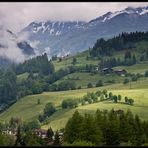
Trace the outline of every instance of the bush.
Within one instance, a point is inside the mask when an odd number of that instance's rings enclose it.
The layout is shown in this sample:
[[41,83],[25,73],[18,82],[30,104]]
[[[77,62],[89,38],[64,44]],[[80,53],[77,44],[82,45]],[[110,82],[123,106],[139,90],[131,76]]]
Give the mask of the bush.
[[38,105],[41,104],[40,99],[38,99],[37,102]]
[[134,101],[133,99],[128,99],[128,103],[129,105],[133,105]]
[[121,101],[121,95],[118,95],[118,100]]
[[63,109],[69,108],[73,108],[78,106],[77,100],[73,99],[67,99],[62,101],[62,105],[61,105]]
[[15,143],[15,136],[11,135],[7,135],[3,134],[0,133],[0,147],[4,147],[2,146],[7,147],[5,146],[11,147],[12,146],[13,147]]
[[56,111],[56,109],[54,105],[50,102],[46,104],[44,110],[44,115],[49,117],[50,116]]
[[128,97],[125,97],[125,103],[128,103]]
[[88,83],[87,88],[92,88],[93,87],[92,83]]
[[77,59],[74,57],[72,61],[72,63],[74,66],[77,62]]
[[34,129],[36,129],[40,128],[40,125],[39,120],[34,120],[30,121],[24,124],[24,130],[27,131]]
[[106,83],[109,83],[114,84],[115,82],[115,80],[113,79],[111,80],[107,80]]
[[103,85],[103,84],[102,80],[100,80],[96,83],[96,87],[104,86]]
[[78,89],[81,89],[81,86],[78,86]]
[[137,81],[138,79],[136,75],[133,75],[131,80],[133,81]]
[[113,98],[114,103],[117,103],[118,99],[119,98],[115,95],[113,95],[112,100]]
[[96,93],[97,96],[100,97],[102,93],[102,92],[98,90]]
[[76,89],[76,83],[75,83],[71,81],[64,81],[58,84],[58,89],[59,91],[68,90],[72,90]]
[[38,118],[39,121],[42,122],[44,121],[46,117],[43,115],[39,115]]
[[148,77],[148,71],[146,71],[144,75],[146,77]]
[[139,73],[136,74],[137,78],[139,78],[143,77],[143,75]]
[[129,83],[129,79],[125,79],[123,83],[124,84],[125,84]]
[[109,92],[109,99],[112,99],[113,93],[111,92]]

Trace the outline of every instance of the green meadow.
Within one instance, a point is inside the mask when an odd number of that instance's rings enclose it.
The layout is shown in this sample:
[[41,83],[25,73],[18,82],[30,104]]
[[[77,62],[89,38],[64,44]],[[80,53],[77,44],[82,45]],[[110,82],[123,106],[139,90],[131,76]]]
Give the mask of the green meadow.
[[[55,130],[62,128],[63,128],[68,120],[72,115],[76,109],[80,111],[82,113],[93,113],[98,109],[121,109],[125,110],[130,109],[134,114],[138,114],[141,118],[141,119],[148,120],[148,79],[142,79],[144,80],[140,80],[137,82],[131,82],[131,88],[129,84],[124,85],[123,83],[108,85],[109,86],[98,87],[87,89],[83,89],[67,91],[55,92],[45,92],[41,94],[27,96],[21,99],[0,115],[1,122],[2,121],[8,121],[13,117],[19,117],[24,121],[33,120],[31,119],[36,119],[40,113],[42,113],[46,103],[51,102],[53,102],[58,109],[61,104],[62,100],[69,98],[80,98],[84,96],[87,92],[94,92],[98,90],[101,90],[106,89],[114,94],[118,95],[119,93],[122,97],[121,102],[120,102],[116,104],[112,102],[108,101],[99,102],[97,103],[80,106],[74,109],[64,109],[59,110],[56,112],[48,119],[47,120],[46,124],[42,125],[42,128],[47,128],[50,126]],[[133,98],[135,102],[133,106],[125,104],[123,104],[125,95],[126,96],[130,98]],[[41,102],[38,106],[37,101],[39,98]]]

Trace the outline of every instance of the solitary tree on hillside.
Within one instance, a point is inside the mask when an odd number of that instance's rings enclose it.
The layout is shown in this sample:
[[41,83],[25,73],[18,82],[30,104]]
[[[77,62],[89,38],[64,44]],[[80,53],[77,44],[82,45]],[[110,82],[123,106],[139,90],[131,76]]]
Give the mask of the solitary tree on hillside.
[[92,83],[88,83],[87,87],[90,88],[94,87],[93,86]]
[[121,95],[118,95],[118,100],[121,101]]
[[128,104],[133,105],[134,101],[133,99],[128,99]]
[[118,98],[115,94],[113,97],[114,102],[117,103]]
[[102,93],[99,89],[96,93],[97,96],[100,97]]
[[38,99],[37,103],[39,106],[40,102],[41,104],[40,99]]
[[54,105],[50,102],[46,104],[44,110],[44,115],[49,117],[50,116],[56,111],[56,109]]
[[125,103],[128,103],[128,97],[125,97]]
[[124,84],[126,84],[130,82],[129,79],[126,78],[123,83]]
[[109,99],[112,99],[113,93],[111,92],[109,92]]
[[76,64],[77,60],[74,56],[72,63],[74,66]]

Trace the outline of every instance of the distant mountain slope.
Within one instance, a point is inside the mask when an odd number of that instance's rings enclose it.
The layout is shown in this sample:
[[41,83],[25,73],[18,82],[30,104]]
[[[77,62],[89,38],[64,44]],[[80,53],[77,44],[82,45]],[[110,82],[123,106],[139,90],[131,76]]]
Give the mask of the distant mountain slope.
[[12,40],[16,43],[17,47],[21,49],[23,53],[29,56],[30,55],[31,55],[35,54],[34,49],[29,45],[30,44],[26,42],[28,41],[22,40],[24,41],[19,41],[18,37],[19,39],[19,37],[15,35],[12,31],[8,30],[5,31],[8,32],[10,35],[10,40]]
[[25,59],[30,57],[34,55],[35,55],[34,49],[32,48],[28,42],[24,40],[20,40],[18,36],[13,33],[12,31],[8,30],[7,30],[3,28],[3,29],[0,30],[0,67],[5,67],[9,66],[12,62],[19,62],[25,60]]
[[70,53],[76,53],[87,49],[92,46],[96,41],[97,39],[102,37],[107,38],[109,38],[122,32],[147,31],[148,31],[148,7],[144,7],[134,8],[129,7],[125,9],[120,11],[113,12],[109,12],[99,17],[88,22],[82,22],[78,21],[70,22],[50,21],[44,22],[33,22],[31,23],[20,32],[21,33],[25,31],[29,32],[30,36],[30,41],[36,41],[39,43],[37,52],[41,53],[43,52],[47,52],[49,56],[49,57],[56,54],[59,56],[64,55]]

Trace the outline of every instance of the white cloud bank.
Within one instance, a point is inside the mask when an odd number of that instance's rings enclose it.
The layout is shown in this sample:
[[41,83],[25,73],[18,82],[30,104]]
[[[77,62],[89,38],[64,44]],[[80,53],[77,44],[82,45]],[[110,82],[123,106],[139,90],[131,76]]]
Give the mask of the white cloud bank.
[[17,43],[22,41],[26,40],[28,36],[27,34],[23,34],[17,38],[10,33],[6,31],[6,28],[1,28],[0,31],[0,44],[2,47],[0,49],[0,56],[3,57],[10,59],[11,61],[19,63],[20,62],[24,61],[26,58],[26,56],[25,56],[20,48],[18,48]]

